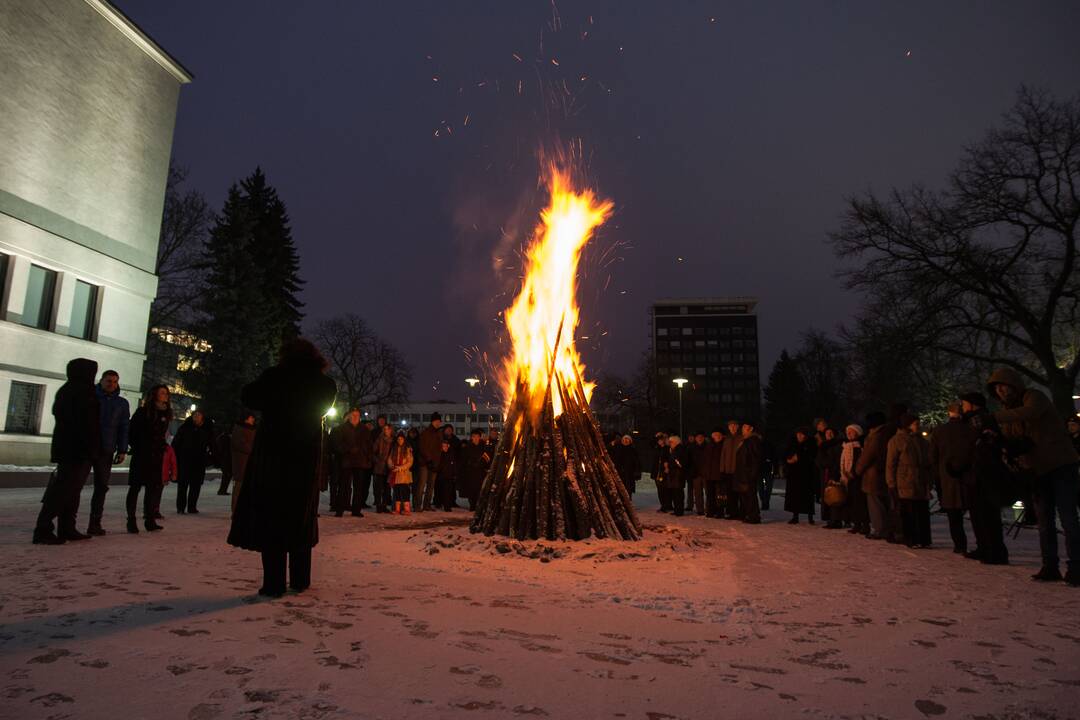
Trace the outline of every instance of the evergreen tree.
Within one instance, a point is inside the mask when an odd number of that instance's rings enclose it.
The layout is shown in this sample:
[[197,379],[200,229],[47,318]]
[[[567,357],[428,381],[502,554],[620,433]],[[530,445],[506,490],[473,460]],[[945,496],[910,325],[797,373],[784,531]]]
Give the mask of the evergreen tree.
[[226,201],[205,246],[204,266],[207,272],[206,288],[200,304],[201,334],[212,345],[200,368],[199,387],[202,408],[211,416],[227,421],[239,414],[240,408],[239,389],[276,361],[281,343],[298,335],[303,305],[296,296],[304,282],[299,277],[299,260],[292,238],[285,206],[258,167],[251,176],[229,190]]
[[808,406],[806,383],[799,368],[798,362],[784,349],[769,375],[768,382],[764,390],[766,421],[766,434],[777,447],[782,447],[796,427],[809,423],[811,419],[811,411]]

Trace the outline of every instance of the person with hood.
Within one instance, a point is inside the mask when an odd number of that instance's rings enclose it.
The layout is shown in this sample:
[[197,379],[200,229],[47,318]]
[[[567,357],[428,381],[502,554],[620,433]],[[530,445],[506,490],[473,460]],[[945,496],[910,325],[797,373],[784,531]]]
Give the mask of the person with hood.
[[1070,585],[1080,586],[1080,518],[1077,511],[1077,498],[1080,493],[1080,478],[1077,471],[1080,457],[1067,433],[1060,414],[1046,395],[1037,389],[1027,388],[1020,374],[1011,368],[1000,368],[991,373],[986,389],[1004,406],[993,415],[1007,439],[1020,440],[1030,448],[1018,455],[1019,465],[1033,477],[1042,567],[1032,578],[1038,581],[1060,581],[1056,515],[1060,519],[1065,538],[1065,545],[1068,561],[1065,579]]
[[[970,471],[974,485],[970,519],[976,542],[976,548],[964,554],[966,558],[978,560],[985,564],[1008,564],[1008,550],[1004,542],[1004,533],[1001,516],[1002,506],[1010,503],[1006,499],[1008,487],[1013,484],[1012,472],[1005,461],[1005,448],[1000,428],[986,407],[987,403],[985,396],[977,391],[961,395],[962,420],[971,428],[974,439],[974,446]],[[962,473],[965,468],[958,468]]]
[[195,410],[180,426],[171,444],[177,456],[178,472],[176,506],[178,514],[199,514],[197,504],[205,477],[207,465],[211,462],[213,455],[214,434],[212,421],[206,418],[202,410]]
[[862,490],[862,483],[855,475],[855,469],[862,451],[863,428],[856,424],[849,424],[845,429],[845,439],[841,446],[839,469],[839,480],[846,487],[847,494],[844,517],[851,525],[850,534],[868,535],[870,530],[866,499],[866,495]]
[[973,469],[976,435],[972,427],[962,419],[962,403],[954,402],[948,406],[948,421],[934,429],[930,436],[930,459],[940,505],[947,517],[955,554],[966,554],[968,545],[964,522],[964,511],[972,509],[975,485]]
[[[32,538],[34,544],[57,545],[65,542],[90,539],[90,535],[81,534],[75,527],[81,491],[102,450],[102,439],[100,407],[94,384],[97,368],[96,362],[81,357],[69,361],[66,370],[67,380],[57,391],[52,408],[55,424],[51,444],[50,460],[58,465],[46,488]],[[58,523],[54,532],[54,519]]]
[[140,490],[145,488],[143,507],[144,513],[144,525],[147,531],[158,531],[164,528],[155,521],[163,487],[163,469],[168,429],[172,419],[170,396],[167,386],[159,384],[151,387],[141,405],[135,412],[130,421],[129,438],[131,460],[128,479],[128,490],[126,498],[127,522],[127,531],[136,535],[139,531],[136,518]]
[[243,419],[235,423],[229,437],[229,444],[228,453],[233,471],[233,490],[231,500],[231,510],[235,511],[238,495],[243,482],[248,462],[253,449],[256,432],[256,419],[253,413],[245,411]]
[[387,423],[385,415],[380,415],[377,420],[377,436],[373,444],[373,472],[374,500],[376,513],[386,513],[392,500],[388,481],[389,471],[387,464],[387,459],[394,443],[394,432],[392,427]]
[[642,464],[636,447],[633,442],[632,436],[627,434],[622,436],[612,451],[612,459],[617,472],[627,491],[632,496],[636,491],[636,484],[642,473]]
[[473,429],[470,434],[469,442],[464,445],[461,451],[461,467],[459,493],[467,499],[468,505],[470,511],[474,509],[485,477],[491,461],[491,451],[483,440],[483,432],[479,429]]
[[417,469],[413,491],[413,504],[417,512],[431,511],[435,488],[436,480],[442,449],[442,422],[441,413],[433,412],[430,416],[428,427],[421,432],[418,443]]
[[921,435],[919,418],[911,413],[900,417],[898,429],[887,445],[886,468],[886,482],[894,505],[899,508],[905,542],[910,548],[928,548],[932,545],[931,537],[929,503],[930,497],[931,465],[928,441]]
[[739,504],[742,511],[742,522],[750,524],[759,524],[761,520],[757,486],[761,479],[763,448],[763,441],[752,421],[744,421],[741,427],[741,440],[736,451],[736,469],[733,481],[733,490],[740,495]]
[[808,428],[800,427],[796,431],[786,453],[786,472],[785,511],[793,514],[789,524],[798,524],[800,514],[807,514],[809,524],[814,525],[814,498],[816,483],[815,463],[817,448]]
[[312,549],[318,542],[318,511],[320,491],[320,464],[322,449],[322,420],[325,409],[334,403],[337,385],[325,373],[327,362],[311,342],[299,337],[281,346],[278,365],[265,370],[255,381],[241,389],[243,405],[262,414],[228,536],[229,545],[262,553],[263,582],[258,594],[278,598],[286,591],[286,565],[289,572],[289,587],[300,593],[310,587]]
[[895,427],[887,422],[883,412],[871,412],[866,418],[865,424],[868,430],[862,451],[855,465],[854,476],[860,480],[862,490],[867,500],[869,519],[871,531],[866,537],[876,540],[882,539],[893,541],[892,527],[888,510],[889,495],[886,480],[887,445],[895,431]]
[[672,511],[675,516],[682,516],[684,512],[684,489],[690,467],[689,455],[679,436],[673,434],[667,437],[668,445],[667,452],[661,458],[660,476],[672,504]]
[[444,434],[441,444],[441,452],[436,477],[436,492],[434,501],[435,505],[450,513],[456,506],[456,488],[459,476],[459,469],[458,452],[450,438]]
[[101,450],[93,465],[93,493],[91,498],[89,523],[87,531],[87,535],[106,535],[102,523],[105,498],[108,491],[113,466],[121,464],[125,461],[128,442],[130,408],[127,400],[121,396],[119,389],[119,374],[114,370],[105,370],[95,390],[100,405]]

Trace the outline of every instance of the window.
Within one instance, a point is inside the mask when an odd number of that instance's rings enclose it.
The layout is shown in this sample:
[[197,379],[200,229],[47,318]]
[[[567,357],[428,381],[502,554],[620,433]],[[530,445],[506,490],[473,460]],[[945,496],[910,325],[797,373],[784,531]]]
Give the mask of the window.
[[666,341],[657,341],[657,349],[660,350],[666,350],[668,347],[668,342]]
[[41,413],[45,389],[43,385],[12,381],[6,418],[5,431],[10,433],[31,434],[39,434]]
[[657,372],[661,375],[665,375],[665,376],[669,374],[669,368],[667,367],[660,367]]
[[0,253],[0,298],[2,298],[6,288],[8,267],[10,263],[8,255]]
[[694,346],[698,348],[703,348],[707,345],[706,344],[704,340],[695,340],[694,342]]
[[41,329],[49,329],[51,320],[57,273],[33,264],[30,269],[22,320],[24,325]]
[[681,341],[673,340],[674,341],[670,341],[670,348],[674,350],[675,349],[680,349],[681,347]]
[[740,335],[743,334],[743,327],[739,326],[736,326],[732,328],[732,334],[736,335]]
[[699,368],[695,368],[695,374],[699,376],[705,376],[706,374],[706,368],[702,367],[697,367]]
[[715,393],[711,393],[707,395],[708,402],[713,403],[718,403],[720,399],[720,395]]
[[658,328],[656,332],[657,332],[657,336],[667,336],[668,334],[668,329],[666,328]]
[[69,335],[84,339],[92,339],[94,331],[98,292],[98,287],[77,279],[75,284],[74,299],[71,321],[69,329]]
[[683,336],[692,336],[694,331],[693,332],[693,328],[685,327],[681,331]]

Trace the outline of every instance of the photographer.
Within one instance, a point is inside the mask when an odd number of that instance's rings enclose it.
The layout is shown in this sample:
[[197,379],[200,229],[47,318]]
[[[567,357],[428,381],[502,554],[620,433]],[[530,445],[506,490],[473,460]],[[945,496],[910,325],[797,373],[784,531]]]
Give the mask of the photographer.
[[1045,394],[1036,389],[1026,388],[1019,373],[1009,368],[1000,368],[991,375],[986,388],[1005,406],[993,415],[1006,438],[1026,438],[1030,443],[1030,449],[1019,457],[1020,464],[1033,475],[1042,562],[1042,569],[1032,577],[1038,581],[1060,581],[1055,512],[1060,518],[1064,532],[1068,566],[1065,580],[1071,585],[1080,587],[1080,520],[1077,513],[1077,496],[1080,491],[1080,478],[1076,470],[1080,459],[1068,435],[1062,418]]

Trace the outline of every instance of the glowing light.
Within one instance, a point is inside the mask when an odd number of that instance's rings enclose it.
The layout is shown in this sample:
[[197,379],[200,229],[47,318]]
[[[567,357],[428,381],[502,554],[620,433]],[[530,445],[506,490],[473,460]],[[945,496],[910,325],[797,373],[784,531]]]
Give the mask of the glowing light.
[[[503,380],[508,407],[513,404],[519,388],[527,395],[526,402],[531,412],[537,415],[542,408],[554,375],[568,387],[575,386],[580,378],[587,398],[591,395],[593,385],[584,381],[584,367],[576,350],[574,340],[580,312],[576,300],[577,270],[581,251],[598,227],[610,217],[614,207],[610,201],[600,200],[590,189],[580,190],[575,187],[569,170],[557,163],[551,163],[546,172],[550,198],[525,254],[525,270],[521,289],[513,304],[504,314],[514,350],[506,362]],[[555,416],[561,415],[562,409],[558,392],[551,397]]]
[[688,383],[688,379],[684,378],[676,378],[671,381],[676,385],[677,385],[679,389],[682,389],[684,385]]
[[324,417],[329,418],[333,418],[337,416],[337,412],[336,407],[332,406],[325,411]]
[[481,381],[477,378],[473,377],[465,378],[465,381],[471,388],[475,388]]

